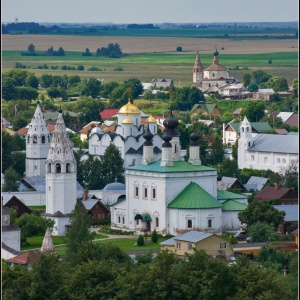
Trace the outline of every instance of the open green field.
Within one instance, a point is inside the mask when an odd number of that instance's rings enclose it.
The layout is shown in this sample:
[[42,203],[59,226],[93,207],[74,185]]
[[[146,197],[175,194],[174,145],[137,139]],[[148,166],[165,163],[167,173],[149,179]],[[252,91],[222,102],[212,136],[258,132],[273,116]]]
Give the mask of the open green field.
[[[20,62],[33,72],[38,76],[46,73],[54,75],[78,75],[82,78],[86,78],[93,77],[101,79],[105,82],[115,81],[122,82],[127,79],[134,77],[139,79],[143,82],[149,82],[153,78],[172,78],[175,86],[187,86],[191,84],[192,78],[192,70],[195,59],[195,53],[191,54],[171,53],[148,53],[130,54],[121,58],[117,59],[94,57],[83,57],[80,52],[70,51],[66,51],[66,56],[62,57],[49,57],[41,56],[33,57],[20,55],[20,51],[8,51],[4,50],[2,53],[2,72],[5,72],[14,67],[16,62]],[[219,63],[230,70],[230,75],[235,77],[242,81],[244,73],[250,73],[255,70],[260,69],[265,71],[273,76],[281,76],[287,78],[288,82],[292,82],[293,78],[298,78],[298,52],[280,52],[233,54],[224,54],[220,49],[219,59]],[[84,65],[84,71],[70,70],[52,70],[50,66],[58,66],[59,68],[64,65],[77,68],[78,65]],[[200,54],[202,64],[205,68],[211,64],[213,58],[212,54]],[[88,71],[87,68],[96,67],[103,71]],[[50,69],[38,69],[38,67],[46,64]],[[117,67],[122,67],[124,71],[113,71]],[[268,63],[271,58],[272,64]]]

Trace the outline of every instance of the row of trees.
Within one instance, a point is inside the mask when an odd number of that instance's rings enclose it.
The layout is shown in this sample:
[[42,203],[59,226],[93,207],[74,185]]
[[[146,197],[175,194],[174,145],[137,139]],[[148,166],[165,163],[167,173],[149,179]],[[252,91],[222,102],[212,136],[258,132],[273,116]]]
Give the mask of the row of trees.
[[[117,246],[107,243],[93,243],[93,235],[90,231],[90,219],[83,206],[77,205],[71,216],[71,224],[66,237],[66,254],[63,258],[54,254],[41,254],[38,260],[34,262],[30,271],[23,267],[16,266],[9,268],[6,264],[2,264],[2,293],[3,299],[144,299],[227,299],[235,300],[242,299],[250,300],[255,299],[297,299],[298,285],[298,258],[297,253],[280,253],[272,248],[264,248],[256,259],[252,263],[244,256],[239,257],[236,264],[230,266],[224,261],[212,258],[203,251],[196,251],[192,254],[187,254],[185,259],[178,258],[175,253],[164,251],[159,252],[155,257],[151,254],[139,255],[133,260]],[[290,273],[286,276],[282,275],[282,266],[289,266]]]

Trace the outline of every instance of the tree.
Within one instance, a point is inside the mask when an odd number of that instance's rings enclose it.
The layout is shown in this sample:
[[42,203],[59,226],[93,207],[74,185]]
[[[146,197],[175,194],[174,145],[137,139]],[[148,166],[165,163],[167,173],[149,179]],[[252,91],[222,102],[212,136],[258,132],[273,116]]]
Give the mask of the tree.
[[266,73],[265,71],[261,70],[256,70],[252,72],[252,75],[255,81],[259,86],[260,84],[261,83],[266,82],[272,77],[271,75]]
[[29,72],[25,70],[19,69],[13,69],[5,73],[5,77],[6,75],[11,78],[15,81],[16,86],[24,86],[25,84],[26,77],[28,76]]
[[234,159],[232,160],[228,158],[227,158],[221,163],[220,168],[220,176],[223,176],[232,177],[235,173],[238,178],[239,171],[237,163],[237,160]]
[[82,65],[78,65],[77,68],[77,70],[82,71],[84,70],[84,66]]
[[182,47],[181,46],[177,46],[176,51],[178,52],[182,52]]
[[15,225],[21,228],[21,242],[27,244],[27,240],[26,242],[27,237],[37,236],[44,235],[47,227],[52,228],[53,228],[55,221],[50,219],[39,216],[32,214],[31,214],[26,213],[22,215],[17,219],[16,220],[14,225]]
[[259,88],[258,84],[257,83],[253,83],[249,85],[251,86],[248,87],[248,91],[251,92],[257,92]]
[[208,157],[208,161],[213,165],[218,165],[216,164],[222,163],[225,157],[225,153],[223,145],[221,136],[217,134],[214,136],[214,140],[212,144],[211,151]]
[[56,53],[57,56],[65,56],[65,53],[63,48],[61,46]]
[[97,121],[101,120],[100,112],[104,109],[104,105],[101,101],[97,100],[87,97],[81,97],[76,101],[74,110],[79,113],[79,117],[80,121],[84,124],[88,124],[92,121]]
[[81,81],[80,77],[77,75],[72,75],[68,77],[68,81],[69,87],[75,87],[75,86],[79,85],[79,84]]
[[288,91],[288,86],[287,79],[282,77],[281,77],[274,76],[270,78],[269,79],[266,83],[266,88],[271,88],[273,89],[275,93],[282,91]]
[[[81,257],[82,259],[82,253],[89,253],[91,248],[94,235],[90,230],[91,224],[91,220],[90,216],[85,208],[82,204],[76,204],[75,209],[71,212],[70,217],[70,224],[69,229],[66,236],[66,253],[69,260],[73,263],[79,263],[81,262],[76,260]],[[84,258],[87,259],[88,257]]]
[[276,240],[277,236],[274,226],[269,224],[265,222],[258,221],[250,226],[247,226],[247,230],[249,234],[252,243],[253,242],[268,242]]
[[57,98],[60,96],[60,90],[58,88],[52,87],[50,88],[48,88],[47,91],[48,96],[52,99]]
[[124,161],[121,156],[121,154],[116,146],[112,143],[107,147],[105,151],[102,163],[102,175],[104,179],[105,185],[114,182],[116,178],[118,182],[124,183],[124,170],[123,165]]
[[47,88],[51,87],[53,82],[53,76],[48,74],[44,74],[39,78],[39,82],[42,87]]
[[126,90],[130,89],[131,95],[128,96],[132,98],[133,99],[135,99],[139,97],[139,95],[143,93],[143,86],[140,80],[136,78],[131,78],[129,79],[124,81],[124,87]]
[[3,76],[2,79],[2,98],[9,101],[10,100],[17,99],[17,91],[16,84],[15,80],[7,76]]
[[30,87],[36,89],[38,88],[39,81],[37,77],[33,74],[32,73],[28,74],[28,75],[25,80],[25,85],[26,87]]
[[153,243],[157,243],[158,239],[158,236],[156,230],[154,229],[151,235],[151,240]]
[[18,174],[11,166],[5,171],[4,175],[5,179],[5,183],[2,189],[5,192],[9,192],[18,191],[19,183],[18,183],[21,178],[20,174]]
[[249,87],[249,86],[251,82],[251,74],[247,73],[246,72],[243,76],[243,81],[244,85],[246,88]]
[[280,211],[275,208],[270,204],[266,202],[262,202],[254,200],[247,207],[247,208],[242,211],[238,213],[238,217],[241,222],[247,224],[247,227],[253,225],[258,222],[264,222],[270,225],[272,224],[276,229],[284,220],[285,213],[284,211]]
[[143,235],[139,235],[138,239],[137,240],[137,246],[144,246],[145,243]]
[[110,98],[110,95],[113,90],[119,86],[119,83],[114,81],[104,84],[101,84],[100,96],[106,98]]
[[28,52],[33,53],[35,52],[35,45],[34,44],[30,44],[28,47]]
[[265,103],[261,101],[251,101],[253,102],[249,102],[246,108],[242,110],[241,115],[242,117],[246,116],[250,122],[256,122],[260,120],[264,115],[265,107]]
[[17,94],[19,99],[27,100],[31,101],[37,99],[38,97],[38,93],[36,89],[31,87],[17,87]]
[[12,123],[13,127],[13,130],[17,131],[21,128],[26,127],[28,124],[27,120],[24,118],[20,117],[16,117],[16,119],[15,117]]
[[81,85],[81,92],[83,96],[90,96],[94,98],[95,98],[100,95],[99,94],[101,87],[101,81],[95,78],[90,78],[86,81],[83,81]]
[[298,97],[298,79],[294,79],[292,82],[293,85],[292,90],[294,96],[297,97]]
[[294,160],[291,160],[291,161],[287,167],[281,167],[279,172],[283,182],[286,187],[294,188],[295,192],[298,193],[298,169],[298,159]]
[[21,176],[25,173],[25,167],[26,157],[26,153],[22,152],[14,152],[10,154],[11,165],[17,173]]

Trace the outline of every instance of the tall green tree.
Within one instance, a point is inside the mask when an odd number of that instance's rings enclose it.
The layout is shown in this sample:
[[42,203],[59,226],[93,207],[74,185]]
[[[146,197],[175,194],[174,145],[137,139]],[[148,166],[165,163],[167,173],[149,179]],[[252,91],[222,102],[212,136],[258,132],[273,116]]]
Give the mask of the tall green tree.
[[118,182],[124,183],[124,169],[123,165],[124,161],[122,158],[121,154],[116,146],[112,143],[107,147],[105,151],[102,163],[102,175],[104,179],[105,185],[114,182],[116,178]]
[[276,92],[284,91],[288,91],[288,83],[286,78],[276,76],[272,76],[266,83],[266,87],[268,88],[272,88],[276,94]]
[[101,87],[101,81],[95,78],[90,78],[87,80],[82,82],[81,85],[81,92],[83,96],[90,96],[93,98],[95,98],[99,96],[99,94]]
[[28,52],[33,53],[35,52],[35,45],[33,44],[29,44],[28,48]]
[[211,147],[211,151],[208,156],[208,160],[210,164],[215,165],[222,163],[225,157],[225,151],[223,145],[221,136],[218,134],[217,133],[214,137],[214,140]]
[[25,80],[25,85],[26,87],[30,87],[36,89],[38,88],[39,81],[37,77],[32,73],[31,73],[29,74],[28,74]]
[[66,252],[68,259],[72,264],[76,264],[80,263],[80,258],[88,261],[88,256],[91,250],[92,246],[92,242],[94,235],[90,230],[91,226],[91,218],[84,206],[81,204],[76,204],[75,209],[71,212],[70,217],[70,225],[66,237]]
[[257,242],[269,242],[273,241],[277,239],[277,233],[276,235],[274,226],[269,224],[265,222],[258,221],[250,226],[247,226],[247,230],[249,234],[251,241],[252,242],[256,243]]
[[244,85],[246,88],[249,87],[249,86],[251,82],[251,77],[252,77],[250,73],[245,73],[243,76],[243,81]]
[[2,76],[2,93],[1,97],[6,100],[8,101],[10,100],[17,99],[18,95],[17,93],[16,82],[15,80],[7,76]]
[[254,79],[255,83],[258,83],[256,84],[260,85],[260,83],[266,82],[272,77],[271,75],[266,73],[265,71],[261,70],[256,70],[252,72],[252,75]]
[[2,189],[5,192],[11,192],[18,191],[19,184],[19,180],[22,178],[20,174],[18,174],[11,166],[4,172],[5,182],[5,183]]
[[272,224],[276,229],[278,227],[280,223],[282,223],[284,219],[285,213],[284,211],[280,211],[275,208],[270,204],[266,202],[262,202],[253,200],[247,207],[247,208],[242,211],[238,213],[238,217],[241,222],[247,224],[247,226],[251,226],[260,221],[260,222],[264,222],[268,224]]
[[258,122],[264,115],[265,107],[265,103],[262,101],[251,101],[253,102],[249,102],[246,108],[242,110],[241,115],[242,117],[246,116],[250,122]]
[[31,100],[36,100],[38,97],[38,93],[36,89],[31,87],[17,87],[17,95],[19,99],[33,101]]

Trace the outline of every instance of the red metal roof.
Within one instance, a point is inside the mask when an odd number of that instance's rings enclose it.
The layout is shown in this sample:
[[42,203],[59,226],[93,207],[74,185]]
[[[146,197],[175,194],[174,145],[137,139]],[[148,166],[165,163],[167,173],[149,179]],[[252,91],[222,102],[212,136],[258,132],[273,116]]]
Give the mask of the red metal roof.
[[[29,129],[29,128],[24,127],[20,129],[16,132],[18,135],[23,135],[27,134],[27,133]],[[47,124],[48,130],[51,134],[52,131],[54,131],[55,127],[55,125],[53,125],[49,124],[48,126]]]
[[298,114],[294,114],[283,123],[291,126],[296,126],[298,127],[299,116]]
[[37,252],[30,251],[22,253],[21,254],[9,259],[5,260],[7,262],[19,264],[26,264],[24,265],[30,264],[34,261],[38,259],[39,253]]
[[298,235],[298,228],[296,229],[290,233],[293,235]]
[[288,133],[289,132],[285,129],[275,129],[275,132],[278,134],[283,135],[287,135]]
[[[259,192],[254,196],[254,199],[267,200],[275,199],[279,199],[284,198],[284,197],[288,192],[295,193],[290,189],[292,188],[280,187],[277,190],[276,187],[270,186],[266,186]],[[295,196],[296,198],[296,195]]]
[[101,118],[103,119],[107,119],[111,118],[116,115],[119,111],[119,109],[106,109],[101,112],[100,113]]

